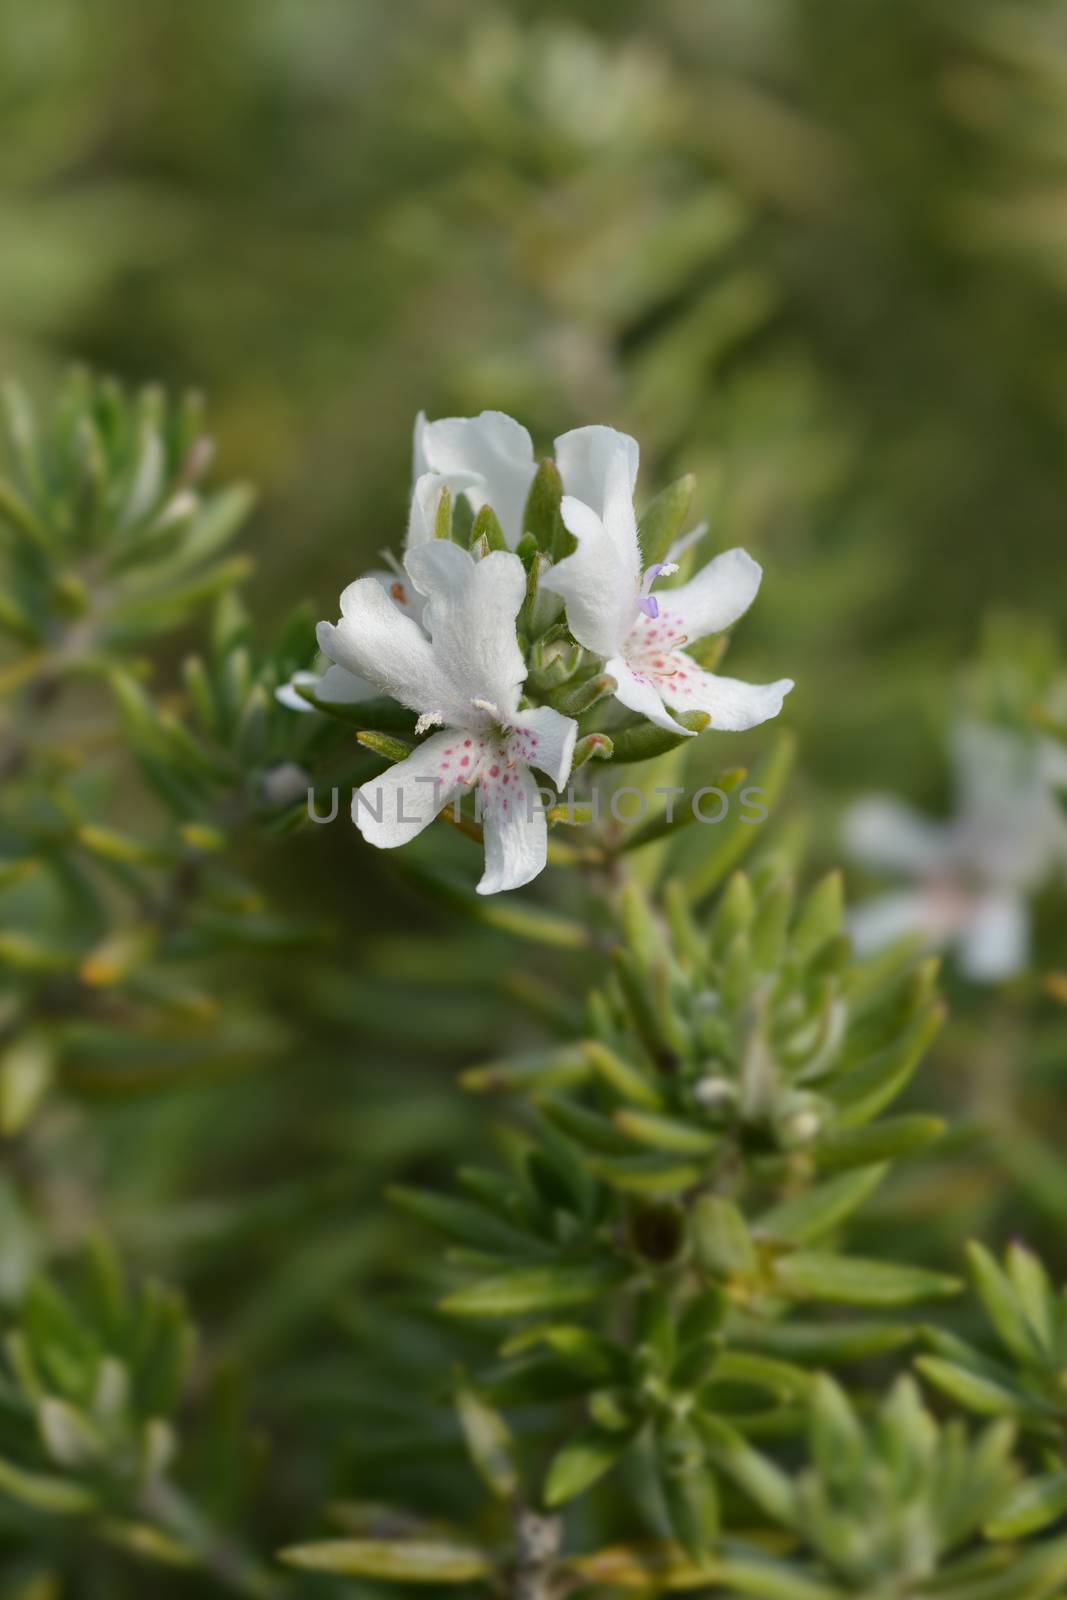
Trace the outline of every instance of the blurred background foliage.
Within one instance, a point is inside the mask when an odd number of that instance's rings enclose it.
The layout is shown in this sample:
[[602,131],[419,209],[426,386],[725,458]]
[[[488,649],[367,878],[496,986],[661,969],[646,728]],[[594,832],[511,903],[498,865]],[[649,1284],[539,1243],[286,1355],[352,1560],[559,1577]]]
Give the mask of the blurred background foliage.
[[[332,616],[337,592],[403,530],[413,417],[502,408],[527,421],[541,449],[565,427],[602,419],[641,438],[644,495],[685,469],[698,473],[696,508],[722,546],[745,544],[768,575],[733,668],[752,679],[789,672],[801,755],[790,804],[804,812],[816,862],[833,862],[839,808],[861,788],[893,788],[939,810],[949,795],[944,730],[993,610],[1016,611],[1015,641],[1060,634],[1067,614],[1062,525],[1067,487],[1067,10],[1047,0],[736,0],[485,5],[481,0],[411,0],[402,10],[336,0],[0,0],[0,367],[42,395],[76,358],[133,383],[203,388],[225,475],[255,482],[260,500],[240,546],[256,563],[246,594],[256,651],[272,650],[296,596]],[[425,906],[341,825],[287,836],[230,835],[234,861],[287,912],[313,913],[323,926],[218,959],[212,987],[247,1008],[268,1037],[188,1071],[145,1049],[112,1073],[84,1072],[4,1156],[2,1294],[14,1302],[31,1272],[102,1223],[132,1262],[181,1280],[207,1333],[194,1360],[194,1394],[207,1408],[256,1418],[251,1448],[271,1449],[266,1544],[297,1534],[326,1493],[365,1491],[415,1452],[431,1503],[463,1500],[453,1424],[428,1439],[415,1426],[447,1335],[402,1309],[409,1225],[371,1202],[387,1176],[443,1173],[478,1140],[483,1113],[459,1102],[447,1070],[573,1023],[580,985],[572,957],[527,951]],[[1062,1277],[1067,1191],[1046,1123],[1062,1085],[1063,1007],[1025,991],[976,998],[959,989],[951,1026],[918,1093],[967,1114],[953,1160],[917,1165],[877,1202],[871,1233],[935,1215],[925,1248],[949,1252],[966,1230],[1022,1226],[1040,1237]],[[174,692],[182,658],[205,634],[184,619],[174,636],[144,645],[160,692]],[[120,780],[111,818],[150,826],[156,801]],[[71,1592],[111,1595],[135,1580],[119,1555]],[[759,754],[757,735],[714,749],[715,768]],[[1042,948],[1061,967],[1063,931],[1050,915]],[[1,1525],[18,1558],[17,1516]]]

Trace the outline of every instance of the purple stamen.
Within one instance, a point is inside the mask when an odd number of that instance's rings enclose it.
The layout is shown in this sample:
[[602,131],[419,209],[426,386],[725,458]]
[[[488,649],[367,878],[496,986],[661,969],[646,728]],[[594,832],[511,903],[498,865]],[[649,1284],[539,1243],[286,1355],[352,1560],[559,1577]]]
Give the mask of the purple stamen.
[[650,593],[652,585],[658,576],[665,572],[672,572],[677,570],[676,565],[669,563],[655,563],[644,572],[641,594],[638,600],[639,609],[650,619],[656,619],[659,615],[658,601]]

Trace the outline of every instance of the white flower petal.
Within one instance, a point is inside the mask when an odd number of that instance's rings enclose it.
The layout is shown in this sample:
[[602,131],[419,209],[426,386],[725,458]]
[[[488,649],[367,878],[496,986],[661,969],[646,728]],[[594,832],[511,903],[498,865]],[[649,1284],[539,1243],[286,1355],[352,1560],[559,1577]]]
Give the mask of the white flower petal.
[[857,802],[847,809],[842,822],[842,837],[845,849],[853,859],[870,867],[900,872],[912,876],[923,876],[932,872],[945,873],[950,857],[950,835],[945,827],[932,823],[910,807],[888,796],[872,796]]
[[[287,684],[279,687],[275,692],[276,699],[287,708],[302,712],[314,712],[316,708],[297,692],[300,687],[310,690],[318,700],[336,704],[356,704],[381,694],[381,688],[333,663],[322,673],[306,670],[296,672]],[[397,609],[419,624],[425,600],[414,588],[401,569],[392,570],[382,569],[369,572],[366,576],[379,584]]]
[[475,418],[447,418],[429,422],[423,418],[416,428],[416,471],[432,471],[452,479],[459,475],[462,487],[475,511],[488,502],[497,515],[509,545],[514,546],[521,536],[525,505],[536,470],[531,437],[525,428],[506,414],[495,411],[485,411]]
[[487,775],[483,780],[483,829],[485,848],[485,871],[477,887],[477,893],[485,895],[518,888],[529,882],[543,870],[547,859],[547,822],[536,783],[528,768],[517,763],[506,775],[510,780],[506,789]]
[[691,735],[692,731],[684,728],[671,716],[665,707],[658,688],[646,676],[636,674],[622,656],[613,656],[605,662],[605,672],[616,680],[617,686],[615,696],[621,704],[643,716],[656,725],[682,735]]
[[[431,636],[433,663],[447,695],[445,704],[463,708],[446,719],[453,726],[472,726],[509,721],[517,706],[519,690],[526,676],[525,662],[517,641],[515,620],[526,595],[526,573],[518,556],[502,551],[492,552],[480,561],[450,541],[435,540],[411,550],[405,564],[414,585],[428,598],[423,621]],[[476,701],[487,707],[479,713],[471,709]]]
[[721,553],[703,567],[692,579],[678,587],[659,591],[659,602],[680,618],[683,631],[690,642],[720,632],[736,621],[750,606],[758,591],[762,575],[762,567],[741,548],[735,548]]
[[610,529],[590,507],[574,497],[564,496],[561,509],[563,522],[579,543],[576,551],[544,573],[540,586],[564,599],[568,624],[576,640],[599,655],[611,655],[621,650],[638,610],[640,563],[635,524],[628,529],[616,519]]
[[305,768],[291,761],[277,764],[263,774],[260,784],[261,794],[268,805],[280,807],[291,805],[299,799],[304,799],[311,787],[310,777]]
[[[392,568],[372,570],[365,575],[378,581],[396,608],[421,625],[422,616],[425,606],[425,598],[416,589],[399,563],[395,563]],[[387,554],[386,559],[395,560],[391,555]]]
[[959,963],[962,972],[976,982],[994,982],[1011,977],[1026,967],[1029,953],[1029,919],[1025,901],[1021,896],[1005,892],[992,892],[979,898],[960,938]]
[[[310,670],[302,670],[294,673],[287,683],[279,686],[275,690],[275,699],[288,709],[302,713],[312,713],[316,709],[297,691],[301,688],[306,688],[317,695],[322,681],[320,675]],[[359,683],[363,681],[353,678],[353,683]],[[369,694],[374,692],[367,686]]]
[[1044,738],[1039,741],[1038,758],[1038,768],[1042,781],[1055,789],[1067,789],[1067,745],[1050,738]]
[[442,695],[446,693],[430,642],[420,626],[410,617],[401,612],[375,578],[365,576],[347,587],[341,597],[341,620],[335,625],[320,621],[317,630],[318,644],[324,653],[349,672],[372,683],[377,692],[394,697],[418,713],[449,709]]
[[705,672],[683,651],[667,657],[675,669],[667,676],[656,678],[656,685],[665,703],[676,710],[697,710],[707,712],[714,730],[731,732],[746,731],[778,715],[786,695],[794,685],[792,680],[782,679],[762,686]]
[[1047,759],[1040,742],[1003,729],[971,721],[958,726],[953,735],[953,751],[957,773],[958,809],[953,829],[960,858],[980,880],[1007,890],[1036,889],[1064,861],[1067,848],[1067,821],[1049,785]]
[[624,481],[631,506],[635,487],[639,462],[639,445],[632,437],[605,426],[594,425],[573,430],[557,438],[554,445],[556,463],[562,479],[565,493],[585,503],[601,518],[605,518],[608,499],[609,479],[616,459],[622,459]]
[[454,491],[456,486],[445,476],[437,473],[425,472],[417,476],[411,500],[404,548],[405,552],[417,545],[435,537],[436,517],[442,493],[447,486]]
[[377,696],[379,692],[368,680],[356,676],[340,665],[330,665],[320,679],[317,689],[313,691],[318,699],[328,704],[356,704]]
[[416,415],[413,432],[413,480],[415,481],[430,470],[425,447],[425,438],[428,420],[424,411],[420,410]]
[[848,927],[856,954],[862,957],[874,954],[908,936],[920,936],[928,945],[942,943],[946,933],[941,924],[932,922],[929,897],[920,890],[896,892],[876,897],[852,909],[848,917]]
[[[352,820],[367,841],[379,848],[393,848],[407,843],[421,832],[451,801],[464,782],[458,762],[457,752],[467,735],[449,729],[428,739],[414,750],[411,755],[360,787],[352,798]],[[476,739],[465,754],[474,758],[467,770],[475,773],[485,751]]]
[[518,736],[517,746],[522,759],[547,775],[558,790],[562,789],[570,774],[577,732],[577,722],[548,706],[517,713],[512,719],[512,726]]

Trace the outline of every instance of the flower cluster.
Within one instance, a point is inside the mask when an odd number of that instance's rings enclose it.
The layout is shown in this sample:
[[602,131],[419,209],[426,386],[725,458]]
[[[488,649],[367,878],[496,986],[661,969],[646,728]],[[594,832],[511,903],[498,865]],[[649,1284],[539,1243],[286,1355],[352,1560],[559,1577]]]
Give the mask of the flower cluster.
[[704,529],[678,539],[680,517],[656,515],[639,528],[634,502],[639,456],[637,441],[604,425],[580,428],[555,439],[554,458],[538,465],[527,429],[504,414],[490,411],[474,418],[416,419],[414,483],[402,561],[356,580],[342,593],[338,623],[320,622],[317,641],[328,664],[322,673],[300,672],[278,693],[284,704],[299,710],[357,708],[382,695],[415,713],[414,746],[386,772],[362,785],[353,796],[352,819],[368,841],[385,849],[409,842],[446,808],[474,792],[487,862],[478,889],[483,895],[522,886],[543,870],[547,856],[546,797],[533,774],[541,773],[560,791],[590,745],[578,749],[578,713],[607,701],[597,755],[612,754],[611,730],[648,724],[681,741],[706,726],[728,731],[745,731],[777,715],[792,681],[753,685],[708,671],[705,641],[718,636],[747,610],[760,586],[761,567],[741,548],[721,553],[686,580],[653,593],[654,585],[675,575]]

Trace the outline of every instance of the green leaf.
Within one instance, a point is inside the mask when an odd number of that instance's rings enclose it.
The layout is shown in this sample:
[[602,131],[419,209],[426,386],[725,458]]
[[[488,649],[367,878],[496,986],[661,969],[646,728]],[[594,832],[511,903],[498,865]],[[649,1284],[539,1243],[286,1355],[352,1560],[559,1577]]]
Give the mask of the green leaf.
[[554,1457],[549,1468],[544,1489],[545,1504],[550,1507],[562,1505],[583,1492],[610,1470],[629,1443],[629,1435],[605,1431],[591,1424],[573,1436]]
[[580,1044],[549,1050],[532,1052],[510,1059],[478,1065],[464,1070],[459,1079],[462,1088],[475,1092],[535,1093],[544,1090],[566,1088],[583,1082],[590,1077],[590,1068]]
[[599,1153],[616,1154],[632,1153],[633,1142],[612,1120],[570,1100],[550,1097],[539,1101],[539,1108],[552,1124],[587,1148]]
[[805,1194],[781,1203],[760,1217],[754,1226],[758,1233],[793,1244],[808,1244],[830,1232],[862,1205],[883,1179],[889,1168],[885,1165],[876,1165],[850,1172],[816,1185]]
[[710,1449],[712,1458],[762,1511],[774,1521],[786,1527],[795,1527],[798,1515],[792,1484],[787,1475],[770,1459],[755,1449],[734,1429],[720,1418],[700,1418],[698,1424]]
[[606,697],[613,695],[617,687],[616,679],[605,673],[598,673],[586,678],[575,684],[567,684],[549,694],[546,698],[549,704],[566,716],[577,717]]
[[806,1363],[811,1367],[836,1365],[852,1361],[863,1361],[904,1347],[914,1342],[917,1333],[909,1323],[851,1320],[839,1322],[789,1322],[774,1324],[744,1325],[743,1337],[774,1354]]
[[632,1193],[656,1196],[666,1196],[678,1193],[699,1182],[705,1175],[703,1167],[684,1161],[650,1153],[629,1157],[597,1157],[589,1162],[594,1174],[613,1186]]
[[369,750],[391,763],[399,763],[412,754],[412,745],[383,732],[363,729],[357,732],[356,741],[360,746]]
[[149,844],[138,837],[96,824],[84,823],[75,830],[78,843],[91,853],[111,860],[134,865],[149,865],[165,863],[173,852]]
[[279,1559],[289,1565],[303,1569],[349,1576],[414,1583],[466,1583],[487,1577],[492,1569],[489,1556],[477,1547],[441,1537],[432,1539],[388,1540],[353,1539],[325,1541],[290,1547],[279,1552]]
[[958,1280],[931,1270],[881,1261],[816,1252],[799,1252],[781,1258],[776,1265],[776,1285],[789,1297],[831,1301],[864,1306],[895,1306],[955,1294],[962,1288]]
[[696,481],[694,474],[685,474],[659,492],[646,508],[639,521],[638,534],[645,568],[664,561],[671,546],[677,542],[691,507]]
[[712,1154],[721,1143],[721,1136],[694,1123],[655,1112],[623,1108],[613,1114],[614,1125],[634,1141],[660,1151],[684,1155]]
[[443,1300],[440,1308],[455,1315],[487,1317],[515,1316],[585,1304],[617,1286],[625,1279],[626,1269],[621,1264],[603,1261],[517,1269],[481,1281],[454,1292]]
[[1043,1353],[1041,1343],[1030,1327],[1011,1283],[985,1247],[976,1241],[967,1245],[967,1254],[976,1290],[990,1320],[1003,1343],[1019,1361],[1027,1364],[1041,1359]]
[[457,1198],[399,1186],[393,1186],[387,1190],[387,1198],[410,1215],[464,1244],[476,1249],[504,1255],[544,1255],[547,1249],[543,1244],[511,1226],[480,1205]]
[[916,1018],[896,1040],[872,1058],[840,1079],[827,1085],[824,1092],[837,1108],[836,1122],[839,1126],[854,1127],[870,1121],[898,1096],[909,1081],[944,1021],[946,1008],[936,1003]]
[[520,1480],[515,1459],[515,1446],[511,1433],[499,1412],[471,1387],[465,1384],[459,1388],[456,1397],[457,1412],[470,1455],[482,1479],[493,1494],[502,1499],[511,1499],[517,1494]]
[[1054,1294],[1047,1274],[1039,1258],[1019,1241],[1013,1241],[1008,1247],[1006,1261],[1009,1278],[1033,1335],[1046,1354],[1051,1355],[1055,1346],[1057,1317]]
[[94,1525],[94,1532],[111,1544],[141,1559],[177,1567],[191,1567],[198,1564],[199,1557],[194,1547],[148,1523],[112,1518],[107,1518]]
[[733,1382],[764,1388],[782,1400],[792,1400],[810,1393],[814,1378],[811,1372],[795,1364],[751,1351],[728,1348],[721,1352],[714,1373],[715,1382]]
[[984,1415],[1014,1416],[1019,1412],[1020,1397],[994,1380],[948,1360],[935,1356],[921,1355],[916,1358],[916,1366],[923,1375],[940,1390],[968,1410]]
[[506,1356],[516,1354],[540,1343],[547,1344],[564,1365],[582,1375],[600,1381],[619,1380],[627,1367],[627,1358],[622,1349],[590,1329],[569,1324],[549,1324],[524,1329],[503,1344],[502,1353]]
[[[43,643],[43,634],[41,629],[30,612],[24,608],[12,594],[0,594],[0,628],[10,634],[22,644],[28,646],[31,650]],[[0,512],[2,512],[2,502],[3,484],[0,479]]]
[[472,549],[484,539],[488,551],[506,551],[508,546],[497,515],[489,504],[484,504],[474,517],[470,538],[470,545]]
[[707,1558],[719,1534],[720,1514],[718,1487],[714,1472],[709,1464],[703,1439],[692,1423],[674,1419],[659,1430],[656,1439],[660,1483],[672,1530],[692,1559],[699,1562]]
[[816,1145],[813,1153],[820,1171],[831,1171],[868,1166],[874,1163],[895,1161],[918,1152],[941,1136],[946,1128],[943,1120],[936,1117],[912,1114],[884,1120],[873,1125],[828,1132]]
[[852,1404],[838,1383],[826,1374],[820,1374],[816,1377],[809,1409],[809,1448],[818,1472],[831,1485],[846,1484],[861,1471],[867,1447],[863,1432]]
[[536,641],[557,623],[563,611],[563,599],[544,587],[542,580],[551,569],[552,563],[550,559],[527,534],[523,540],[530,540],[532,547],[528,551],[521,549],[517,551],[528,570],[526,597],[520,616],[520,630]]
[[439,497],[435,514],[434,529],[434,538],[439,539],[451,540],[453,536],[453,497],[450,489],[446,484],[442,489]]
[[[732,809],[723,822],[716,827],[710,843],[704,844],[700,855],[684,879],[690,902],[700,900],[718,886],[748,851],[758,843],[762,835],[762,825],[751,820],[744,804]],[[781,729],[749,771],[742,797],[751,790],[761,790],[759,803],[772,814],[786,782],[795,750],[795,738],[787,730]]]
[[668,1591],[709,1590],[712,1586],[724,1595],[754,1597],[758,1600],[842,1600],[842,1590],[811,1579],[794,1567],[768,1558],[732,1556],[691,1561],[678,1543],[664,1541],[656,1544],[610,1546],[590,1555],[568,1558],[564,1568],[584,1585],[592,1585],[598,1590],[637,1590],[654,1596]]
[[[689,826],[698,819],[700,801],[694,808],[694,799],[702,793],[700,788],[691,788],[673,796],[672,804],[634,829],[628,830],[618,849],[618,854],[626,854],[669,836],[673,837],[679,829]],[[747,775],[747,768],[736,767],[719,774],[712,785],[728,795],[735,791]]]
[[717,1575],[727,1594],[751,1597],[755,1600],[843,1600],[842,1591],[817,1580],[786,1564],[755,1556],[748,1558],[739,1555],[728,1557],[716,1565]]
[[760,899],[751,932],[750,944],[752,964],[756,972],[769,974],[778,970],[784,956],[787,932],[793,904],[793,889],[791,877],[785,877],[765,889]]
[[1028,1536],[1049,1526],[1067,1513],[1067,1473],[1058,1471],[1039,1477],[1027,1479],[1013,1488],[1005,1501],[985,1524],[983,1530],[986,1537],[996,1540],[1012,1540]]
[[629,728],[612,729],[610,735],[613,745],[612,760],[619,764],[632,764],[650,760],[682,745],[694,734],[698,734],[708,727],[711,718],[704,712],[675,712],[675,717],[682,728],[689,730],[675,735],[668,730],[646,721]]
[[600,1041],[590,1040],[584,1043],[583,1052],[589,1065],[597,1076],[601,1078],[625,1099],[655,1111],[661,1104],[661,1096],[651,1079],[635,1066]]
[[31,507],[4,478],[0,478],[0,521],[6,521],[24,535],[36,546],[43,551],[47,551],[53,542],[53,535]]
[[28,1031],[13,1041],[0,1055],[0,1136],[12,1137],[22,1131],[46,1096],[54,1078],[56,1065],[55,1050],[43,1034]]
[[532,482],[524,511],[523,531],[532,534],[541,550],[556,560],[568,553],[573,541],[563,525],[560,514],[560,508],[563,491],[562,479],[555,461],[549,458],[541,462]]
[[60,1516],[82,1515],[96,1508],[97,1496],[82,1485],[61,1477],[27,1471],[0,1457],[0,1491],[37,1511]]
[[429,896],[476,921],[523,939],[560,949],[583,950],[590,946],[590,931],[580,923],[531,903],[525,903],[514,896],[481,896],[469,890],[452,876],[417,865],[410,859],[396,863],[397,871]]
[[698,1199],[690,1214],[690,1233],[695,1257],[700,1266],[713,1276],[726,1278],[751,1276],[757,1270],[758,1258],[744,1218],[735,1204],[722,1196],[706,1194]]
[[612,738],[602,732],[594,732],[579,739],[575,746],[571,770],[571,777],[591,759],[609,761],[613,758],[614,746]]
[[72,969],[77,963],[77,956],[73,951],[49,938],[12,928],[0,932],[0,966],[7,965],[18,973],[43,974],[54,973]]
[[793,958],[800,963],[807,963],[832,939],[840,935],[844,926],[844,902],[843,875],[837,870],[829,873],[813,888],[801,907],[790,938],[790,947]]

